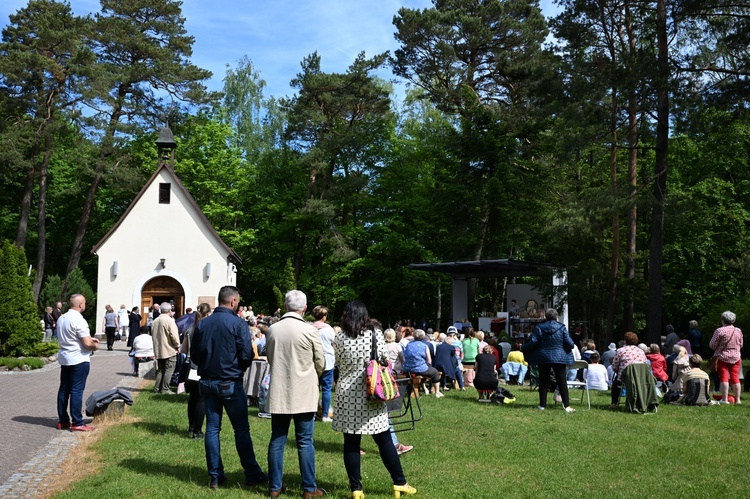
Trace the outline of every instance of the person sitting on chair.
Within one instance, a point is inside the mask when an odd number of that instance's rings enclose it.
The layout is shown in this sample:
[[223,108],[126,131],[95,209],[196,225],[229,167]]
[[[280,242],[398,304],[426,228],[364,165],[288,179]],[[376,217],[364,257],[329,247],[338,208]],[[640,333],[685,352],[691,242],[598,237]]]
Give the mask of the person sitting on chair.
[[510,376],[517,377],[517,384],[523,385],[526,374],[528,371],[528,364],[521,349],[521,344],[517,342],[513,347],[513,351],[509,353],[506,361],[501,368],[506,383],[510,383]]
[[600,359],[600,355],[596,352],[590,354],[590,362],[588,368],[584,370],[583,376],[589,390],[600,390],[605,391],[609,389],[609,379],[606,367],[599,363]]
[[436,398],[444,397],[440,390],[440,374],[435,368],[431,366],[432,360],[427,345],[422,341],[425,337],[425,332],[419,328],[414,331],[414,340],[407,345],[404,351],[404,371],[417,376],[429,378],[432,380],[432,392]]
[[139,364],[145,362],[150,362],[154,360],[153,340],[150,333],[150,328],[147,326],[142,326],[139,334],[134,338],[130,357],[133,368],[133,376],[139,376]]
[[627,332],[624,336],[625,344],[622,348],[618,349],[612,363],[612,367],[615,375],[612,383],[611,400],[610,409],[615,410],[618,408],[620,395],[622,388],[622,381],[621,376],[626,367],[631,364],[642,363],[647,363],[647,359],[645,354],[642,349],[638,347],[638,337],[636,333],[632,332]]

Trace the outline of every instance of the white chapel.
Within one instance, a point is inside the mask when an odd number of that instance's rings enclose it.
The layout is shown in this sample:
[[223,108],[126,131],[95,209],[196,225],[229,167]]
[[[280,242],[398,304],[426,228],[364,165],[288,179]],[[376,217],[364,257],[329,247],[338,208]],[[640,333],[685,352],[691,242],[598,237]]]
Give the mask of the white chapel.
[[108,303],[117,311],[123,303],[128,310],[139,305],[145,325],[147,313],[153,305],[173,300],[177,318],[184,313],[186,308],[195,309],[198,304],[204,302],[215,308],[219,289],[226,285],[235,285],[237,266],[240,262],[238,255],[224,243],[173,170],[172,165],[176,144],[169,128],[163,128],[156,143],[159,148],[160,165],[116,224],[91,250],[98,256],[97,311],[96,331],[98,334]]

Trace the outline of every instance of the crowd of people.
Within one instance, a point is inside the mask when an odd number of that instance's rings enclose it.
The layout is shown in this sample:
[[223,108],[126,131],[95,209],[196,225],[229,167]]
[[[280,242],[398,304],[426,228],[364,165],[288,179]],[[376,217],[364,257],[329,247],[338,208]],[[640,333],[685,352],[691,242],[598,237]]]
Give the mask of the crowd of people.
[[[437,399],[446,391],[473,387],[479,391],[496,391],[500,382],[522,384],[533,371],[539,387],[539,410],[545,410],[550,392],[567,413],[573,412],[567,381],[577,379],[585,382],[590,390],[611,390],[611,408],[617,410],[623,387],[623,373],[632,364],[648,364],[655,379],[673,403],[690,403],[689,387],[696,383],[708,385],[709,375],[703,369],[701,334],[694,320],[683,339],[669,325],[662,344],[644,345],[633,332],[626,332],[618,345],[612,343],[600,354],[594,341],[570,334],[553,307],[544,309],[545,318],[524,341],[511,344],[507,337],[451,326],[445,332],[433,331],[427,323],[414,328],[408,321],[386,329],[368,314],[365,304],[356,300],[346,305],[338,327],[328,324],[329,311],[324,305],[312,308],[313,321],[306,321],[307,297],[299,290],[287,292],[283,316],[280,309],[270,316],[255,315],[251,306],[239,307],[239,290],[227,285],[218,292],[219,306],[212,310],[206,302],[189,311],[194,320],[184,333],[178,330],[171,302],[154,305],[143,327],[139,307],[114,309],[108,305],[101,327],[110,351],[118,336],[129,343],[133,374],[138,376],[140,363],[156,361],[155,393],[172,396],[171,383],[179,355],[185,357],[184,391],[188,393],[188,437],[204,440],[210,488],[221,487],[227,480],[222,462],[219,436],[224,411],[230,419],[247,486],[267,486],[272,498],[284,493],[284,447],[293,421],[304,499],[326,495],[316,482],[314,435],[314,420],[332,424],[332,429],[344,434],[343,459],[353,498],[364,497],[360,464],[362,435],[371,435],[393,483],[394,496],[417,493],[407,481],[398,456],[413,449],[398,442],[385,404],[366,399],[364,385],[364,366],[373,354],[397,375],[419,379]],[[85,296],[72,295],[68,312],[63,315],[60,304],[45,311],[45,342],[56,338],[60,344],[61,381],[58,396],[58,428],[76,431],[94,430],[83,422],[80,408],[91,355],[100,347],[81,314],[85,308]],[[721,314],[722,327],[716,329],[708,345],[713,351],[719,404],[741,404],[740,366],[743,332],[734,326],[736,315],[728,311]],[[264,408],[271,416],[271,436],[268,446],[268,473],[264,473],[256,459],[248,421],[248,403],[243,378],[253,359],[267,358],[270,381]],[[586,360],[586,368],[570,368],[576,360]]]

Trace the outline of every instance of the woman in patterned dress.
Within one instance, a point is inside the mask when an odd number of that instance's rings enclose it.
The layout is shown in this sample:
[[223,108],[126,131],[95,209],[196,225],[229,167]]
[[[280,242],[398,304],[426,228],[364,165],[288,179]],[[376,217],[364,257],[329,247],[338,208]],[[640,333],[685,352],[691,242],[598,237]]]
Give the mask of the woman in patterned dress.
[[335,392],[334,411],[332,429],[344,433],[344,463],[349,479],[353,498],[364,498],[360,467],[361,463],[360,451],[361,435],[371,435],[378,446],[381,459],[392,478],[394,496],[399,498],[401,493],[408,494],[416,494],[416,489],[408,485],[403,472],[398,454],[392,442],[389,430],[388,412],[384,402],[367,401],[365,387],[365,367],[370,358],[373,334],[376,338],[378,360],[388,362],[384,339],[381,331],[372,327],[366,306],[358,299],[347,304],[340,322],[341,330],[335,337],[335,354],[340,373]]

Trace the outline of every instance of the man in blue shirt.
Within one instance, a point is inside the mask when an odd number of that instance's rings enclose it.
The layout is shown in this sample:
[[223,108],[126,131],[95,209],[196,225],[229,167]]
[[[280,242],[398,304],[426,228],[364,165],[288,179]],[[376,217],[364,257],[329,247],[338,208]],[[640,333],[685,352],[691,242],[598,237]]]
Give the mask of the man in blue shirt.
[[204,399],[206,414],[205,449],[211,488],[218,488],[227,481],[221,457],[219,433],[221,429],[222,410],[226,410],[235,434],[235,445],[245,472],[245,482],[247,486],[268,485],[268,479],[256,460],[249,429],[247,399],[243,384],[244,373],[254,357],[248,326],[236,313],[240,299],[239,290],[233,286],[223,286],[218,295],[219,305],[212,314],[199,322],[194,333],[191,349],[191,360],[197,365],[200,392]]

